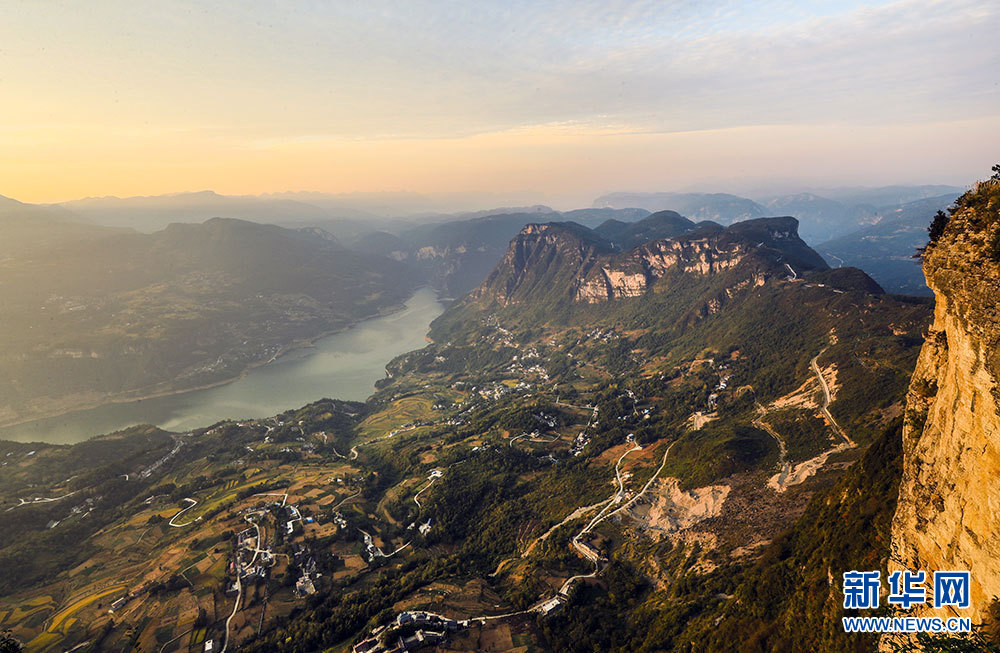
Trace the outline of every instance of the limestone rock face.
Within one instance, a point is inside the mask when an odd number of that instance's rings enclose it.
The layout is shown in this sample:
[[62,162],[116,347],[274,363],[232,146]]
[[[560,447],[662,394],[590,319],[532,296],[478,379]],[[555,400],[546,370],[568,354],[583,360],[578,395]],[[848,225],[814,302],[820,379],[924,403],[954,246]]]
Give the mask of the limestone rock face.
[[751,285],[760,286],[772,277],[793,278],[800,272],[827,269],[826,262],[797,236],[797,221],[792,217],[753,220],[724,228],[717,225],[706,225],[679,236],[650,240],[625,252],[618,251],[597,232],[573,223],[528,224],[511,242],[503,259],[473,294],[473,298],[503,305],[525,302],[536,302],[542,297],[552,303],[565,300],[592,304],[640,296],[653,289],[664,290],[679,277],[712,277],[740,267],[743,272],[726,281],[731,285],[718,291],[731,297],[734,292]]
[[[944,236],[925,254],[924,271],[936,298],[935,318],[920,355],[907,398],[907,414],[903,434],[904,467],[893,531],[889,570],[907,569],[927,571],[929,595],[933,588],[931,577],[934,570],[970,570],[972,609],[961,613],[980,622],[991,600],[1000,595],[1000,412],[998,408],[1000,365],[1000,265],[993,249],[1000,240],[1000,207],[995,196],[1000,196],[1000,184],[987,184],[973,192],[987,197],[956,213]],[[922,614],[915,607],[906,614]],[[923,614],[936,612],[925,606]]]
[[588,276],[580,280],[576,293],[576,300],[594,303],[621,298],[638,296],[669,270],[676,267],[684,272],[703,276],[720,272],[736,266],[749,249],[742,245],[736,245],[729,249],[720,249],[713,238],[699,240],[665,240],[650,242],[591,271]]
[[526,296],[549,290],[554,286],[564,285],[568,279],[583,277],[604,256],[606,243],[592,237],[587,229],[571,223],[527,224],[511,242],[504,257],[483,283],[472,295],[479,297],[488,297],[501,304],[513,303]]

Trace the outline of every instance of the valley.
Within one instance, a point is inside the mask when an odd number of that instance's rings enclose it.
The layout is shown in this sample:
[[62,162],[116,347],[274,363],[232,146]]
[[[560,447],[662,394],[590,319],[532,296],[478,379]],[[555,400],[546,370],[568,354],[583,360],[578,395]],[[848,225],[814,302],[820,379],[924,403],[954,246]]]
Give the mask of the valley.
[[[830,270],[794,237],[794,224],[765,222],[680,235],[677,267],[647,274],[644,292],[593,303],[576,292],[592,270],[638,265],[635,252],[616,253],[582,230],[555,231],[533,245],[536,229],[527,227],[483,285],[433,323],[430,346],[397,357],[365,403],[325,400],[271,417],[221,422],[175,434],[144,426],[71,446],[4,443],[1,524],[17,537],[0,550],[0,563],[18,572],[4,581],[3,622],[34,651],[129,647],[145,650],[236,650],[388,648],[423,636],[446,648],[480,648],[498,642],[558,649],[563,641],[624,642],[637,651],[650,636],[634,619],[668,599],[688,607],[656,614],[657,647],[674,638],[704,637],[703,626],[716,618],[743,576],[816,495],[824,493],[893,424],[930,312],[926,302],[893,298],[849,270]],[[603,607],[628,615],[614,630],[578,630]],[[809,473],[794,473],[776,490],[767,483],[783,464],[809,464]],[[767,426],[780,436],[785,452],[759,422],[758,405],[768,406]],[[858,448],[838,447],[842,427]],[[56,544],[68,536],[84,544],[68,550]],[[669,241],[638,252],[671,251]],[[704,267],[704,256],[727,264]]]
[[1000,653],[1000,122],[1000,3],[965,1],[765,2],[559,1],[383,2],[18,2],[0,4],[0,653]]
[[432,291],[424,286],[408,299],[400,310],[360,322],[346,330],[317,340],[253,368],[237,379],[198,390],[189,390],[138,400],[119,402],[0,428],[0,439],[68,444],[137,424],[153,424],[169,430],[192,429],[227,418],[262,418],[293,407],[298,407],[324,396],[363,401],[372,393],[375,382],[385,377],[385,362],[400,354],[422,346],[429,324],[444,309]]
[[[313,233],[229,219],[213,219],[201,224],[174,224],[159,232],[146,234],[64,223],[24,220],[25,232],[5,244],[13,248],[0,263],[0,301],[5,307],[0,324],[6,336],[0,350],[0,424],[6,426],[106,404],[162,396],[227,382],[319,337],[344,330],[362,320],[399,309],[418,285],[396,262],[372,260]],[[38,248],[37,233],[88,230],[89,238],[73,237]]]

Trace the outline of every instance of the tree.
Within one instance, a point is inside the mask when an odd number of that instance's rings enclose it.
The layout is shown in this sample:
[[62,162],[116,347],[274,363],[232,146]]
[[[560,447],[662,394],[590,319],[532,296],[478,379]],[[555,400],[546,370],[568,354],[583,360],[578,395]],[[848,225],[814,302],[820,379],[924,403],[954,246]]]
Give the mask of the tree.
[[988,606],[983,624],[974,624],[971,632],[956,634],[921,633],[914,636],[898,636],[887,639],[888,649],[894,653],[1000,653],[1000,602],[995,598]]
[[14,637],[13,633],[9,630],[0,631],[0,653],[21,653],[24,649],[20,641]]
[[943,211],[938,210],[928,228],[930,243],[934,243],[942,236],[947,225],[950,219]]

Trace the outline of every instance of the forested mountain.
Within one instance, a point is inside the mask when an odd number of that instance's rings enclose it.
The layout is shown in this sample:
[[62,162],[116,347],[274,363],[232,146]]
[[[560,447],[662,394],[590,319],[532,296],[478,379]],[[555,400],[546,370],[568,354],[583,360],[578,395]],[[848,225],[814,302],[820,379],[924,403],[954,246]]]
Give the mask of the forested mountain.
[[4,258],[0,267],[0,321],[5,337],[0,347],[0,422],[12,422],[73,407],[93,405],[124,396],[139,396],[199,386],[235,377],[255,363],[267,361],[294,342],[337,330],[402,303],[416,285],[398,263],[349,251],[323,232],[294,230],[231,219],[213,219],[201,224],[175,224],[151,235],[70,223],[44,225],[49,239],[37,239],[38,223],[31,223],[15,234],[5,229]]
[[410,227],[402,230],[397,234],[378,232],[362,236],[353,246],[360,251],[382,255],[407,263],[416,274],[425,279],[447,297],[458,298],[476,287],[502,257],[511,239],[527,224],[541,221],[575,219],[592,227],[611,219],[630,222],[647,217],[648,212],[636,209],[615,210],[605,209],[587,209],[559,213],[545,207],[537,207],[538,211],[497,214]]
[[602,229],[590,230],[574,223],[529,224],[512,242],[504,258],[470,298],[484,302],[501,304],[526,303],[537,309],[544,303],[547,310],[557,310],[569,300],[594,303],[619,298],[640,296],[653,288],[668,289],[672,281],[687,283],[691,278],[723,283],[723,277],[732,276],[734,285],[751,282],[759,285],[772,276],[780,274],[794,278],[798,271],[826,269],[826,263],[797,236],[795,218],[767,218],[736,223],[726,228],[710,223],[684,225],[682,217],[670,217],[671,232],[678,224],[685,229],[680,236],[650,240],[625,252],[616,252],[610,242],[601,235]]
[[630,223],[615,219],[606,220],[595,228],[594,232],[609,241],[615,249],[627,250],[649,241],[677,236],[693,230],[698,226],[705,226],[711,224],[706,222],[697,224],[673,211],[661,211],[634,222]]

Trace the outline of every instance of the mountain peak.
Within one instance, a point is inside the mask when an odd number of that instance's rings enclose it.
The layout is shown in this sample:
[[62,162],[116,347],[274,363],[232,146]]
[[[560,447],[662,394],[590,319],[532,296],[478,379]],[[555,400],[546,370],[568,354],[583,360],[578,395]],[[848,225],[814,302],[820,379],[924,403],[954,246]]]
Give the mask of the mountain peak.
[[[528,302],[577,302],[594,303],[641,295],[679,275],[706,278],[729,273],[731,284],[762,284],[770,277],[795,276],[803,272],[829,269],[824,260],[797,236],[798,221],[791,217],[760,218],[737,223],[728,227],[707,223],[698,225],[672,211],[664,211],[631,225],[610,220],[594,231],[569,221],[526,225],[512,241],[504,258],[472,296],[476,300],[506,304]],[[609,239],[618,240],[627,234],[639,243],[626,251],[614,247]],[[679,234],[664,238],[642,238],[665,227],[682,230]]]

